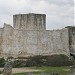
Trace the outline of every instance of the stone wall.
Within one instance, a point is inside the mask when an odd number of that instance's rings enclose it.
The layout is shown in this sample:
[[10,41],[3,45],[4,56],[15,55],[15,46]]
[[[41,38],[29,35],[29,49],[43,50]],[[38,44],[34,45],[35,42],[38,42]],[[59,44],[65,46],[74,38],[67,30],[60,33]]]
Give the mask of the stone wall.
[[13,38],[12,34],[13,36],[13,27],[7,24],[4,24],[3,33],[2,37],[3,36],[2,48],[3,50],[3,54],[4,58],[6,55],[7,57],[9,53],[11,55],[12,52],[10,51],[13,51],[13,44],[12,44],[14,39]]
[[75,55],[75,27],[71,27],[67,29],[69,29],[69,43],[70,53],[74,55]]
[[[69,33],[68,28],[66,28],[58,30],[46,30],[46,22],[45,18],[46,20],[46,15],[44,14],[20,14],[18,15],[14,15],[14,20],[13,18],[14,26],[14,27],[11,26],[7,24],[4,24],[4,25],[3,29],[0,29],[0,52],[2,52],[2,54],[4,57],[8,56],[6,57],[11,56],[26,56],[41,55],[45,55],[60,54],[64,54],[68,56],[70,55],[70,53],[69,49],[73,47],[73,50],[74,48],[74,40],[75,36],[73,36],[75,32],[75,29],[73,32],[71,29]],[[70,47],[71,45],[72,47]]]
[[3,28],[0,28],[0,57],[2,57],[2,53],[3,51],[2,47],[3,37],[2,38],[3,32]]
[[18,54],[23,53],[25,53],[27,55],[45,55],[60,54],[64,54],[68,56],[70,55],[69,50],[69,43],[68,39],[69,41],[68,36],[68,29],[54,30],[47,31],[49,30],[45,31],[38,31],[28,30],[30,31],[26,30],[16,30],[15,28],[14,32],[14,36],[13,34],[14,38],[14,45],[13,43],[14,47],[13,46],[14,50],[13,48],[14,51],[12,52],[16,53],[20,53]]

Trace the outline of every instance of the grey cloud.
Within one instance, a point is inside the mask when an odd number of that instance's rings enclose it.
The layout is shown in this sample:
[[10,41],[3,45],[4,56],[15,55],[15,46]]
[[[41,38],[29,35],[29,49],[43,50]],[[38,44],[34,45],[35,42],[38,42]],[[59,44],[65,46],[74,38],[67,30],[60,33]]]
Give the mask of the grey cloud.
[[0,27],[2,27],[2,24],[5,22],[12,24],[12,16],[15,14],[19,14],[24,13],[22,14],[27,13],[34,13],[32,12],[37,13],[45,13],[47,16],[47,29],[56,29],[54,28],[58,29],[56,28],[62,28],[68,25],[73,25],[74,21],[73,23],[74,19],[74,15],[73,11],[74,13],[73,5],[74,1],[72,0],[6,0],[6,3],[5,0],[0,0]]
[[74,5],[74,0],[49,0],[47,1],[51,4],[56,4],[61,6],[61,5],[65,6],[63,5]]

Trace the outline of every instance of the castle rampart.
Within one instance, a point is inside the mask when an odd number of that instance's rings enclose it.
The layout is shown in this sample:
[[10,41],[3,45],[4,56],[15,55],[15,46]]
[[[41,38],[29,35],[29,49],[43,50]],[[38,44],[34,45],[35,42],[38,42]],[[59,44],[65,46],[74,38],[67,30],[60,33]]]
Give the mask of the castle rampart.
[[[74,37],[75,39],[74,35],[75,31],[73,28],[73,30],[71,29],[65,28],[58,30],[46,30],[46,15],[44,14],[36,14],[31,13],[27,14],[22,14],[14,15],[13,18],[13,27],[9,25],[5,24],[3,28],[4,29],[0,29],[0,39],[3,41],[0,41],[0,52],[2,52],[4,56],[10,55],[11,56],[17,56],[18,58],[19,54],[21,56],[25,56],[23,57],[27,56],[40,55],[45,55],[60,54],[64,54],[68,56],[70,56],[71,51],[73,51],[71,50],[75,51],[74,44],[75,42]],[[72,50],[71,49],[72,47]]]

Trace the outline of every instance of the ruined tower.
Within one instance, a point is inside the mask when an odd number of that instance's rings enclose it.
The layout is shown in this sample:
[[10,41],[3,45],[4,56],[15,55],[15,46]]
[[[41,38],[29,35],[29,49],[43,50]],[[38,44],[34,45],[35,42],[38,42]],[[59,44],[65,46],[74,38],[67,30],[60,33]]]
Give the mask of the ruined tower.
[[14,29],[25,30],[46,30],[46,15],[44,14],[38,14],[30,13],[28,14],[22,14],[14,15],[13,17],[13,21]]

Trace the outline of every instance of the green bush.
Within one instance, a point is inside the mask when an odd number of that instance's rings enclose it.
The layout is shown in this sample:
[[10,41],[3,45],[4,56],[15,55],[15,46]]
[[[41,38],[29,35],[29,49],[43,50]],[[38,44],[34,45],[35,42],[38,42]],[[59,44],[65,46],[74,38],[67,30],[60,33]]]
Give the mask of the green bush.
[[17,68],[21,67],[25,67],[26,65],[25,61],[23,60],[16,60],[12,63],[12,67]]
[[73,61],[69,60],[70,59],[66,56],[61,54],[62,55],[55,55],[47,56],[46,61],[46,65],[49,66],[69,66],[73,65]]
[[39,56],[28,57],[28,59],[24,60],[19,59],[14,61],[13,63],[13,67],[31,67],[35,66],[35,67],[48,66],[69,66],[73,65],[74,62],[69,59],[70,58],[65,55],[61,54],[59,55],[55,55],[47,56],[37,55]]
[[0,58],[0,67],[4,67],[5,62],[4,58]]
[[[40,55],[37,56],[29,57],[24,60],[24,57],[22,61],[22,58],[18,58],[18,60],[14,60],[12,63],[12,67],[17,67],[15,68],[22,67],[30,67],[37,66],[35,67],[46,66],[70,66],[74,64],[74,61],[70,60],[66,55],[61,54],[59,55],[44,56]],[[5,62],[4,58],[0,58],[0,67],[4,67]]]
[[40,56],[29,57],[29,58],[26,62],[26,66],[39,66],[39,67],[43,65],[43,61],[42,57],[44,56],[42,56],[38,55]]
[[37,56],[31,57],[27,60],[26,65],[27,66],[69,66],[73,65],[73,61],[69,60],[69,59],[66,55],[61,54],[59,55],[44,56]]

